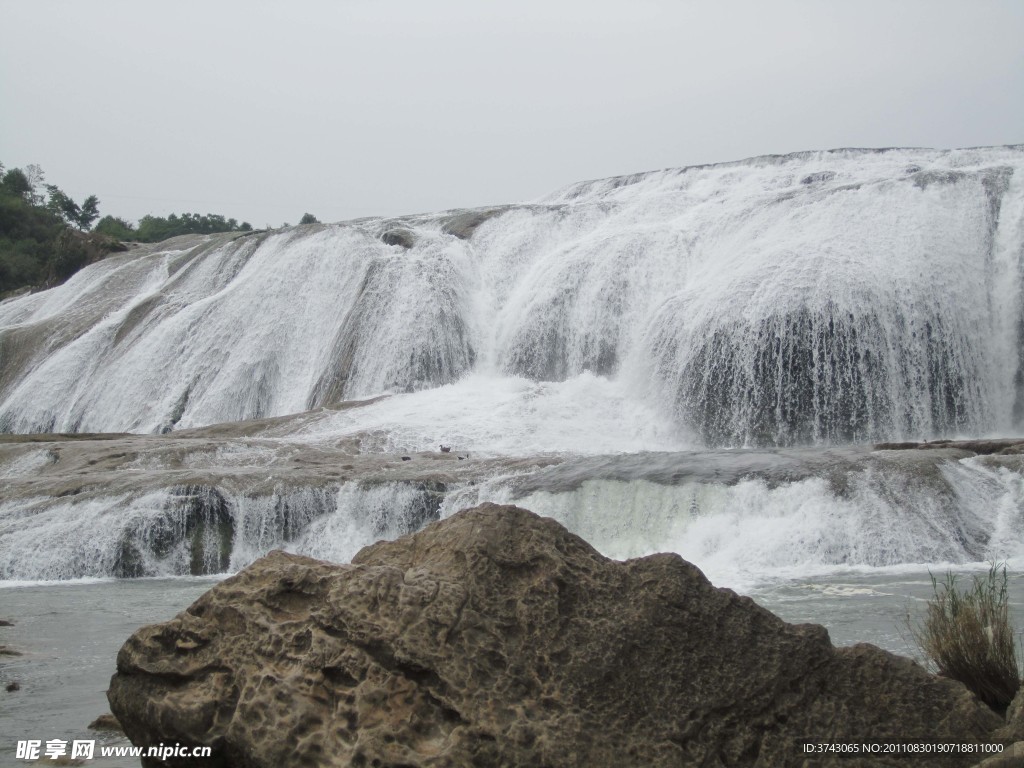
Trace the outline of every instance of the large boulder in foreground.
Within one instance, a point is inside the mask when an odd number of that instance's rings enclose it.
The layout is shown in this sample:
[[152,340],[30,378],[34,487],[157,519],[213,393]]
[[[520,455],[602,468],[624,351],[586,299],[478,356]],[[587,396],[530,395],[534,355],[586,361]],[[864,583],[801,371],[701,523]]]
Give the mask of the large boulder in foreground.
[[[807,758],[797,741],[981,741],[1003,722],[957,683],[932,676],[910,661],[866,645],[836,649],[820,625],[789,625],[744,597],[712,586],[696,567],[669,553],[619,563],[608,559],[555,522],[511,506],[482,505],[431,525],[418,533],[365,548],[350,565],[334,565],[276,551],[215,587],[170,622],[139,629],[121,648],[109,695],[113,711],[134,743],[211,745],[218,765],[277,768],[281,766],[671,766],[908,765],[907,759]],[[978,762],[978,756],[929,758],[928,766],[966,766]]]

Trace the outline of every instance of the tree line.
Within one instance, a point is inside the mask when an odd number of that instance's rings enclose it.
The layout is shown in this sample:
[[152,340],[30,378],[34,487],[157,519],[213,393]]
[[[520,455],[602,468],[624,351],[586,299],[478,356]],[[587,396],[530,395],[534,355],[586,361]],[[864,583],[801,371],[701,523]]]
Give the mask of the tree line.
[[235,231],[246,232],[253,229],[249,223],[215,214],[182,213],[166,217],[144,216],[136,225],[122,218],[107,215],[100,218],[100,201],[96,195],[90,195],[78,203],[54,184],[46,184],[43,170],[37,165],[7,169],[0,162],[0,297],[19,288],[52,285],[64,280],[83,266],[114,250],[123,250],[122,241],[153,243],[184,234],[210,234]]
[[121,218],[110,216],[103,217],[97,224],[93,231],[121,240],[151,243],[160,241],[183,234],[208,234],[237,231],[252,231],[252,226],[247,222],[242,222],[216,214],[183,213],[163,217],[148,215],[139,220],[137,227]]

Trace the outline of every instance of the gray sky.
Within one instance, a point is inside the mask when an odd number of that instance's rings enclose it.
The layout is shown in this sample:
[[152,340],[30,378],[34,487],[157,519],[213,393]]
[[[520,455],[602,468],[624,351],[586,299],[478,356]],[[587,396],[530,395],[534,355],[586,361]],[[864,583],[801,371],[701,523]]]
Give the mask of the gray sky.
[[856,146],[970,146],[1024,142],[1024,3],[1019,0],[680,1],[580,2],[417,2],[378,0],[264,2],[103,0],[0,0],[0,160],[9,168],[34,163],[76,200],[95,192],[105,213],[135,220],[148,213],[213,212],[263,225],[297,221],[306,210],[325,221],[521,201],[584,179],[798,150]]

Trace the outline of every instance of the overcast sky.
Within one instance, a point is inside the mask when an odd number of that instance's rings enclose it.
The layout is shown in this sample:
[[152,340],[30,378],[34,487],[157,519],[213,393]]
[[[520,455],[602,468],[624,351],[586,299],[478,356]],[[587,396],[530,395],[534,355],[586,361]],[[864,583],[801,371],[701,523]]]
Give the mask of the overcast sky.
[[148,213],[213,212],[263,225],[297,221],[306,210],[326,221],[528,200],[575,181],[633,172],[818,148],[897,146],[956,147],[1024,142],[1024,4],[1023,0],[663,1],[596,2],[448,2],[365,0],[262,2],[103,0],[0,0],[0,160],[7,168],[39,163],[48,179],[79,200],[94,192],[101,199],[101,212],[135,220]]

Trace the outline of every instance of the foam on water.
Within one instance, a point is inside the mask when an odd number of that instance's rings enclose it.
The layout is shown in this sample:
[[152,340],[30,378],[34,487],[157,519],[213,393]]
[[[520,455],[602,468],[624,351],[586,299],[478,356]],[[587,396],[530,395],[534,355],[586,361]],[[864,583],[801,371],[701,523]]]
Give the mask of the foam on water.
[[32,587],[63,586],[73,586],[77,585],[84,586],[90,586],[100,584],[115,582],[115,577],[80,577],[69,579],[44,579],[32,580],[10,579],[0,579],[0,589],[8,589]]
[[326,439],[366,433],[379,436],[376,440],[364,438],[364,450],[407,452],[434,450],[442,443],[478,455],[532,455],[558,453],[588,454],[680,449],[686,447],[688,440],[667,416],[632,395],[622,382],[585,372],[561,382],[539,382],[521,377],[480,374],[470,375],[453,384],[411,394],[394,395],[364,407],[338,412],[300,431],[298,439]]

